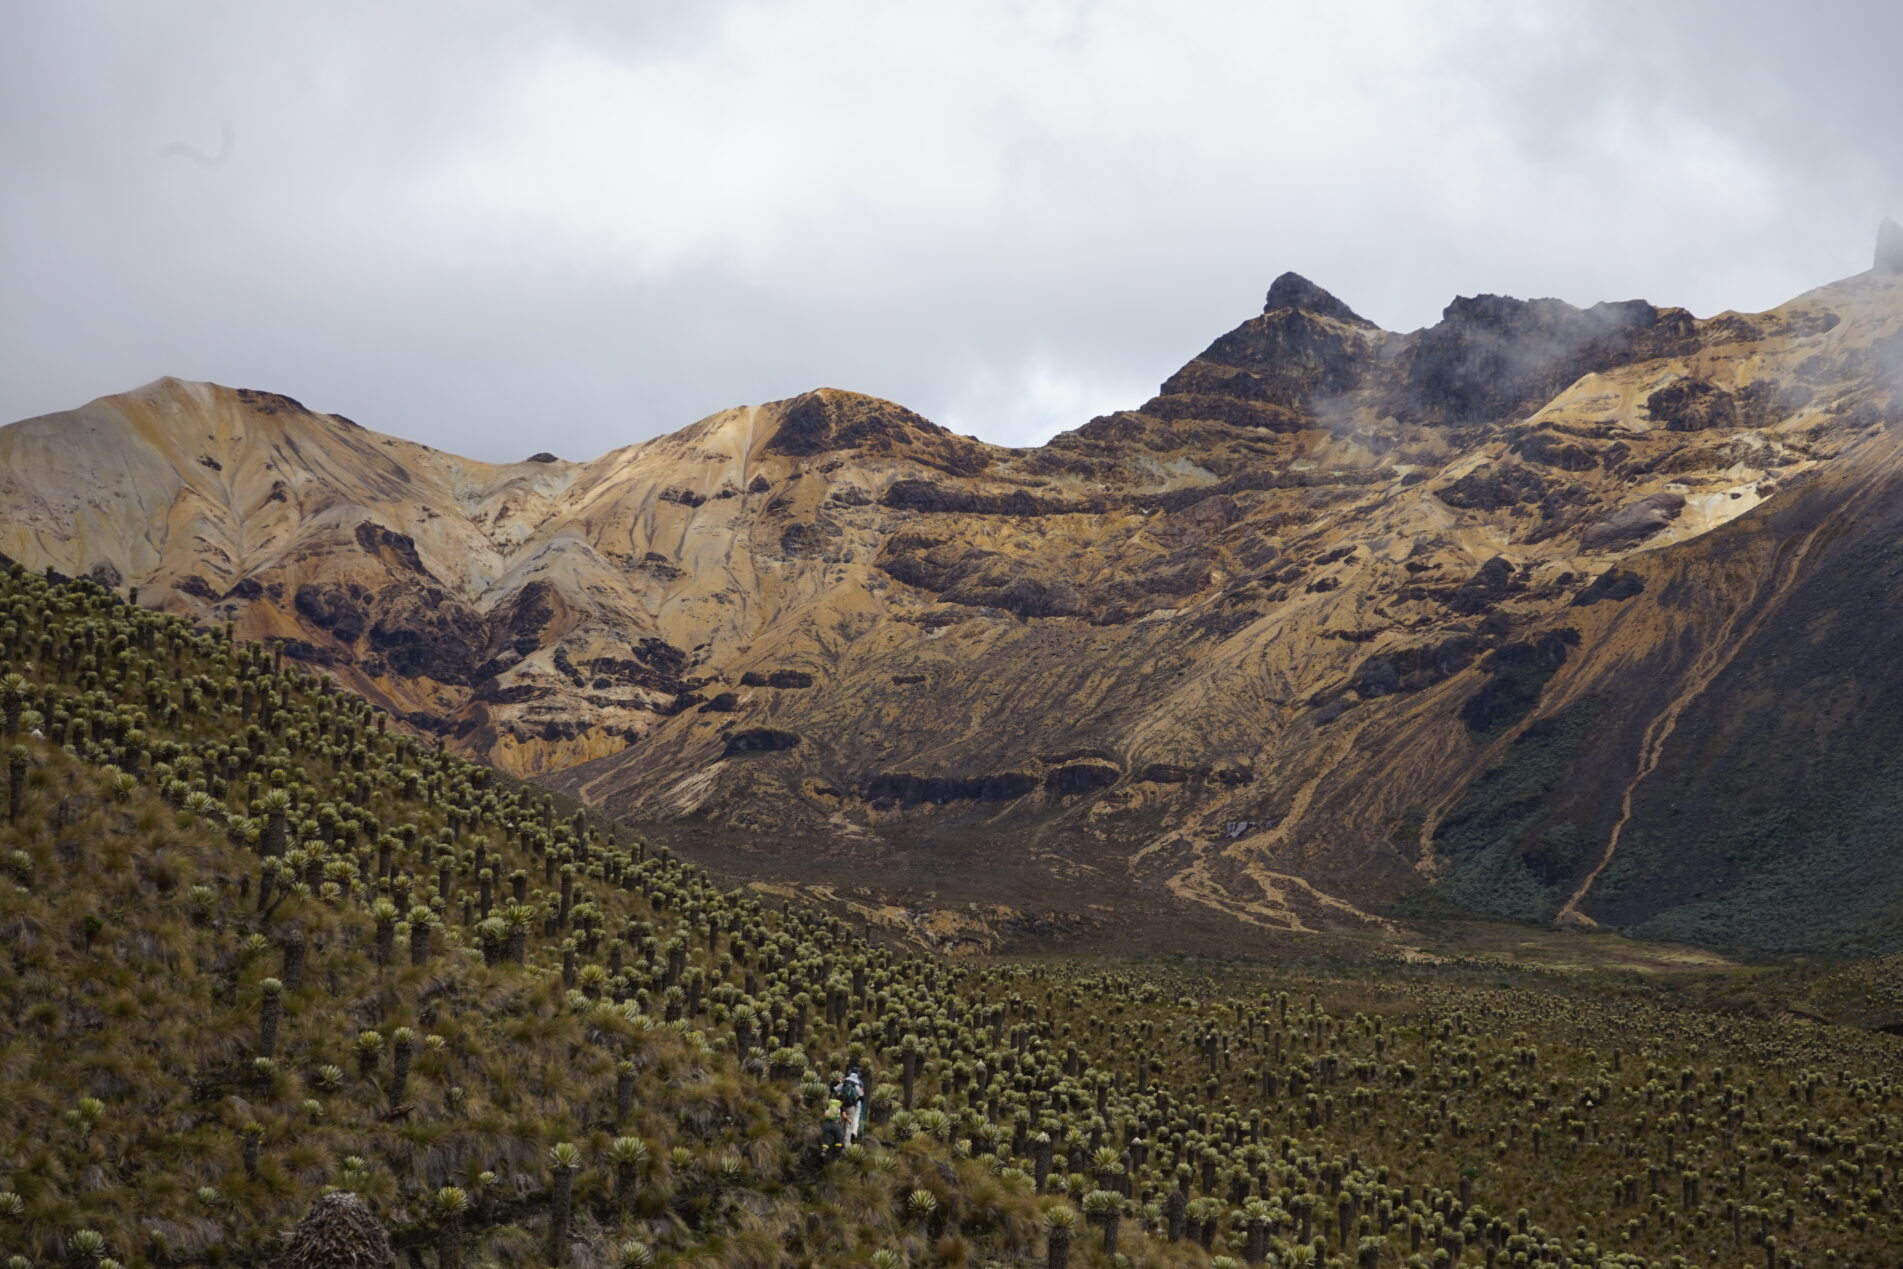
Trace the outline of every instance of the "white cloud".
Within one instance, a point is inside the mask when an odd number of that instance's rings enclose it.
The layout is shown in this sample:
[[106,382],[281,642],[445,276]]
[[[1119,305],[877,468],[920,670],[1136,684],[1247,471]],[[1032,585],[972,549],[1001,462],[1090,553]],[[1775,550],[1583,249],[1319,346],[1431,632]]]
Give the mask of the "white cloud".
[[[492,0],[472,5],[141,5],[127,1],[0,10],[0,386],[0,415],[18,418],[170,372],[276,388],[379,427],[493,458],[544,446],[587,455],[732,403],[789,395],[820,383],[877,392],[986,438],[1021,444],[1143,398],[1175,367],[1257,306],[1268,280],[1294,267],[1390,327],[1426,324],[1457,291],[1555,294],[1579,302],[1639,295],[1700,310],[1761,306],[1867,263],[1870,229],[1897,187],[1897,78],[1880,71],[1899,18],[1754,6],[1364,2],[1301,7],[1238,2],[749,0],[688,6]],[[214,151],[228,123],[234,152],[216,168],[163,153],[175,141]]]

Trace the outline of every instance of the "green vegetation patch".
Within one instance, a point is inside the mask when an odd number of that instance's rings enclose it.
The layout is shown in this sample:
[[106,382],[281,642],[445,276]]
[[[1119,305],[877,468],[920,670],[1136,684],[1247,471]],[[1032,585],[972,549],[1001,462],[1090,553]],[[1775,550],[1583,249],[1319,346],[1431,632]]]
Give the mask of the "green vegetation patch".
[[1587,700],[1531,725],[1510,745],[1502,759],[1473,782],[1454,809],[1437,826],[1434,842],[1443,870],[1434,890],[1443,897],[1477,913],[1531,921],[1550,920],[1564,901],[1582,856],[1592,849],[1579,825],[1554,807],[1553,794],[1561,788],[1573,764],[1589,742],[1604,706]]
[[[1618,902],[1665,880],[1666,893],[1694,891],[1696,883],[1673,874],[1672,857],[1679,853],[1728,882],[1710,897],[1674,904],[1631,928],[1634,935],[1780,954],[1880,955],[1903,947],[1903,798],[1903,763],[1891,762],[1859,773],[1838,773],[1820,787],[1749,814],[1734,814],[1717,835],[1697,824],[1676,824],[1682,838],[1649,824],[1633,836],[1630,850],[1615,858],[1600,881],[1605,902]],[[1681,846],[1702,836],[1712,840],[1705,851],[1685,852]],[[1650,851],[1662,852],[1664,859],[1648,859]]]

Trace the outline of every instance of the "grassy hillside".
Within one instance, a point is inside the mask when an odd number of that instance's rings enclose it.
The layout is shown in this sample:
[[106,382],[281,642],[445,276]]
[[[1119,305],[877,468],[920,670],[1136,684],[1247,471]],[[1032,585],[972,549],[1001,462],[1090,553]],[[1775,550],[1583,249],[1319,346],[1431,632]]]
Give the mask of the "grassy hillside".
[[[1362,981],[1110,975],[1059,965],[955,966],[868,943],[833,917],[764,904],[547,797],[392,732],[364,702],[301,672],[279,673],[269,653],[128,605],[89,582],[57,582],[9,569],[0,579],[0,722],[7,731],[0,869],[0,1244],[16,1265],[163,1266],[269,1264],[288,1230],[327,1190],[356,1192],[410,1265],[1223,1265],[1895,1265],[1903,1041],[1866,1032],[1673,1010],[1641,986],[1587,997],[1535,979],[1488,982],[1397,965]],[[870,1141],[829,1163],[814,1155],[819,1080],[851,1059],[875,1081]]]

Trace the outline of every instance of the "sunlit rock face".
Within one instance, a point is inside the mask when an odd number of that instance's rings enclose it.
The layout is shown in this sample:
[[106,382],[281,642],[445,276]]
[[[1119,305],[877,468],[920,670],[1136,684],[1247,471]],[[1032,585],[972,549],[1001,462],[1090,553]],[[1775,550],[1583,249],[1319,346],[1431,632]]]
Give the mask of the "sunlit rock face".
[[[480,463],[369,430],[270,393],[169,380],[0,430],[0,553],[139,592],[141,600],[272,640],[456,748],[648,822],[677,823],[761,872],[872,875],[1018,907],[1095,907],[1141,921],[1187,911],[1263,929],[1386,931],[1392,898],[1430,884],[1465,907],[1534,919],[1594,920],[1749,945],[1728,907],[1767,867],[1735,851],[1775,836],[1764,805],[1854,778],[1830,754],[1885,729],[1873,704],[1894,680],[1870,640],[1890,591],[1883,553],[1903,331],[1899,233],[1886,225],[1873,269],[1760,314],[1700,317],[1652,304],[1460,297],[1426,330],[1387,333],[1297,274],[1276,279],[1263,309],[1185,364],[1142,408],[1100,417],[1033,450],[988,446],[888,402],[830,388],[722,414],[593,459]],[[1752,775],[1736,798],[1701,792],[1698,831],[1671,833],[1690,763]],[[1811,861],[1845,888],[1860,878],[1847,844]],[[1800,884],[1812,847],[1779,855]],[[1767,765],[1755,738],[1776,735],[1784,757]]]

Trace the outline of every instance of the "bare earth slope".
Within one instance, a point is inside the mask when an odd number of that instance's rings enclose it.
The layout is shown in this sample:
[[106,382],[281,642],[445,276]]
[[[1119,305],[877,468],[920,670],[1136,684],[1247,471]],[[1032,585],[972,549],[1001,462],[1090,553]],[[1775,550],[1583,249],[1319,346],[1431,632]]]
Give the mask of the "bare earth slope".
[[1035,450],[1008,450],[954,435],[895,405],[832,389],[723,414],[582,464],[538,457],[494,467],[374,433],[275,395],[170,381],[0,430],[0,553],[142,590],[142,600],[271,636],[454,746],[697,842],[729,864],[803,883],[867,883],[1022,911],[1057,909],[1114,931],[1172,925],[1388,935],[1394,899],[1424,889],[1483,912],[1776,950],[1902,946],[1903,869],[1884,826],[1903,811],[1903,771],[1892,771],[1902,682],[1881,639],[1898,605],[1896,368],[1903,363],[1903,261],[1879,266],[1762,314],[1699,318],[1636,301],[1580,310],[1554,300],[1457,299],[1434,328],[1385,333],[1303,278],[1278,279],[1261,314],[1216,341],[1140,409],[1098,419]]

